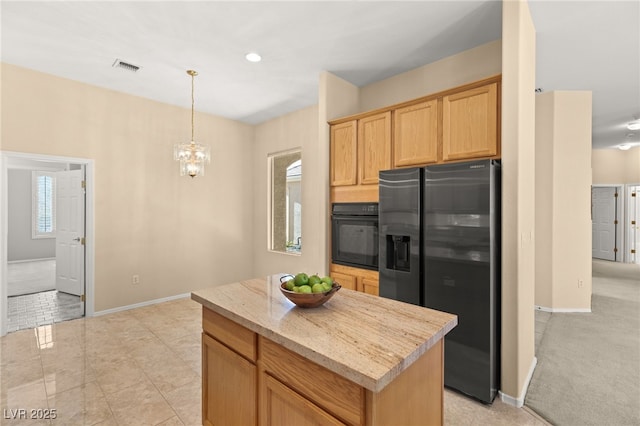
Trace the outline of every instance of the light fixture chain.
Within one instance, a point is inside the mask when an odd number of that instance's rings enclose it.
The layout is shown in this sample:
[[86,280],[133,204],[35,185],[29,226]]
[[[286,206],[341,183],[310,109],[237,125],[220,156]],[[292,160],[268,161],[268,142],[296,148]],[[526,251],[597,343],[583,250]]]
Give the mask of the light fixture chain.
[[194,137],[194,86],[195,72],[191,73],[192,81],[192,88],[191,95],[192,101],[191,110],[191,127],[192,133],[191,140],[193,144],[195,140]]

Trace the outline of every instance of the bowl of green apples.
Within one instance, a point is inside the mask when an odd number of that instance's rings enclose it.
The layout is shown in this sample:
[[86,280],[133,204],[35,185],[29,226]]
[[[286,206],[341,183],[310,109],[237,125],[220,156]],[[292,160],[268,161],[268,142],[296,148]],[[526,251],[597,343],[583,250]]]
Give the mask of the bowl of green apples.
[[316,274],[310,275],[302,272],[295,275],[284,275],[281,279],[280,289],[284,296],[297,306],[303,308],[314,308],[322,305],[330,299],[342,286],[334,281],[331,277],[327,276],[321,277]]

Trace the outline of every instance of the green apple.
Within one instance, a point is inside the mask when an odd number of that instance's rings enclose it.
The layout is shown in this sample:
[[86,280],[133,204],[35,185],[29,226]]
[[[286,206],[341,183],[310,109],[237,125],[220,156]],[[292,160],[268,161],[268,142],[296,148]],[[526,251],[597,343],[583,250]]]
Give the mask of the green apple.
[[327,276],[326,276],[322,278],[321,277],[321,281],[328,284],[331,287],[333,284],[333,279],[331,277]]
[[299,286],[299,288],[298,292],[301,293],[312,293],[312,288],[308,285],[301,285],[303,286]]
[[316,275],[313,275],[309,277],[308,285],[312,286],[316,284],[321,282],[321,281],[320,277]]
[[291,291],[294,290],[295,284],[294,279],[290,279],[285,283],[285,287],[286,289]]
[[322,283],[318,282],[312,286],[312,292],[315,293],[321,293],[325,291],[325,287]]
[[307,274],[305,273],[299,273],[294,277],[294,281],[296,286],[300,286],[307,285],[309,281],[309,278]]

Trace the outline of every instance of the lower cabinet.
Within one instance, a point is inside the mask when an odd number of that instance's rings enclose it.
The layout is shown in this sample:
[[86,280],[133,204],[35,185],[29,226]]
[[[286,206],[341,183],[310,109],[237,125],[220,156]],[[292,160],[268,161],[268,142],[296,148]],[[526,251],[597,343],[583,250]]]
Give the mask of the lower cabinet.
[[202,354],[202,419],[204,425],[240,425],[244,426],[267,425],[329,425],[362,424],[364,404],[364,388],[285,348],[204,307],[203,314]]
[[441,340],[379,392],[375,393],[280,345],[208,309],[203,307],[202,364],[202,423],[207,426],[241,425],[246,426],[364,425],[377,426],[408,425],[443,425],[443,346]]
[[345,424],[294,391],[276,379],[266,374],[264,375],[264,405],[261,424],[271,426],[294,425],[300,426],[333,425],[345,425]]
[[203,361],[203,425],[255,425],[257,417],[255,403],[257,396],[257,369],[255,365],[236,353],[205,333],[202,337]]
[[[274,415],[269,410],[275,405],[281,408],[283,403],[274,398],[280,398],[284,395],[295,396],[294,400],[288,400],[290,404],[298,404],[302,399],[306,401],[303,411],[308,419],[326,418],[331,420],[327,424],[362,424],[364,401],[364,389],[353,382],[297,354],[266,338],[260,337],[259,342],[262,387],[262,394],[261,398],[262,406],[261,419],[269,419]],[[270,423],[274,425],[296,425],[302,423],[294,422],[277,423]],[[275,397],[273,392],[279,393],[280,396]],[[286,388],[278,387],[276,382]],[[322,422],[314,424],[325,424]]]
[[349,289],[375,295],[379,295],[379,275],[378,271],[374,271],[335,264],[330,264],[330,276],[343,287]]

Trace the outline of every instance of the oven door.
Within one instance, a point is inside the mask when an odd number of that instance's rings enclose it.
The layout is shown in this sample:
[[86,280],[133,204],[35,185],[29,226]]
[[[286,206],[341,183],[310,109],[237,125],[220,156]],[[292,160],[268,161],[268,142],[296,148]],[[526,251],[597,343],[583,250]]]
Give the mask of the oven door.
[[378,216],[340,216],[334,215],[332,218],[332,262],[338,264],[373,270],[378,270]]

